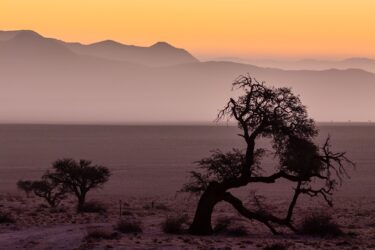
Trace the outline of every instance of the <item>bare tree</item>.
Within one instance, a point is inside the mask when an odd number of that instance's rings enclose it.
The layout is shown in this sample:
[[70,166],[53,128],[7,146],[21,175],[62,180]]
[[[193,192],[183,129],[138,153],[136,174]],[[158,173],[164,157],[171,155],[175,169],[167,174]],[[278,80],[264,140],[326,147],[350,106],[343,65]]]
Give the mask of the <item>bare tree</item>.
[[63,160],[58,160],[53,163],[54,172],[49,173],[49,178],[62,185],[71,193],[77,197],[78,203],[77,209],[80,210],[85,203],[87,193],[93,189],[101,188],[103,184],[107,182],[110,176],[110,172],[108,168],[103,166],[91,165],[91,161],[81,160],[78,162],[72,159],[61,159]]
[[[283,226],[296,231],[293,221],[293,212],[299,196],[303,194],[314,197],[319,195],[332,206],[332,193],[346,174],[344,165],[353,163],[345,157],[345,153],[332,153],[328,137],[324,145],[320,148],[313,142],[313,138],[318,134],[314,121],[308,117],[305,106],[303,106],[298,96],[294,95],[289,88],[279,88],[267,87],[263,82],[259,82],[249,76],[249,75],[237,77],[232,87],[241,90],[245,93],[237,98],[231,98],[225,107],[218,113],[218,120],[225,119],[235,119],[242,133],[240,134],[246,145],[245,152],[235,149],[231,152],[214,151],[212,155],[198,162],[202,171],[193,171],[191,177],[191,182],[185,185],[183,190],[201,195],[198,204],[193,222],[189,230],[191,234],[202,235],[212,234],[211,218],[214,208],[218,203],[223,201],[228,203],[243,216],[251,220],[255,220],[264,224],[275,234],[279,233],[275,226]],[[295,184],[294,194],[283,217],[278,217],[260,206],[255,197],[252,208],[246,207],[241,200],[231,193],[230,189],[244,187],[252,183],[273,183],[279,179],[283,179]],[[260,161],[266,150],[256,147],[256,142],[261,138],[267,138],[271,139],[272,146],[279,161],[273,173],[265,176]]]

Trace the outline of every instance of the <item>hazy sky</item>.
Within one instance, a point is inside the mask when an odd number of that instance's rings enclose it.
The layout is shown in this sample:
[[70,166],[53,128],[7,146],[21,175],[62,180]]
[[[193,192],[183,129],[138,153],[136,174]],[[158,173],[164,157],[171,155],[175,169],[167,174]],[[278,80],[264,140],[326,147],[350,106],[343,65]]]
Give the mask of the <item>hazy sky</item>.
[[375,33],[374,29],[375,17],[375,0],[369,0],[177,0],[31,0],[0,0],[0,29],[6,30],[17,29],[32,29],[46,36],[55,37],[70,41],[77,41],[88,43],[110,38],[124,43],[148,46],[156,41],[167,41],[176,46],[185,48],[200,57],[211,56],[239,56],[299,58],[304,57],[323,58],[321,57],[340,58],[355,56],[375,57]]

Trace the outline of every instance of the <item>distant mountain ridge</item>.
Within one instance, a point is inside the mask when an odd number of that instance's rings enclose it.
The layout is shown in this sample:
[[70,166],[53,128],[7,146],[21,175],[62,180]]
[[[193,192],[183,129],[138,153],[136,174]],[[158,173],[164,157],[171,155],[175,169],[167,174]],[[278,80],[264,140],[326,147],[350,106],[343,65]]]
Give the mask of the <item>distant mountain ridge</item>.
[[44,58],[48,59],[52,57],[73,57],[74,53],[54,39],[46,38],[33,31],[24,30],[22,31],[0,32],[0,53],[4,56],[8,56],[14,59],[18,58],[22,58],[33,57],[29,59],[40,58]]
[[[28,42],[30,46],[35,45],[36,40],[40,41],[48,41],[48,46],[57,48],[62,45],[76,54],[81,55],[93,56],[110,60],[115,60],[149,66],[153,67],[158,66],[167,66],[186,63],[191,63],[198,62],[198,60],[185,50],[173,47],[173,46],[165,42],[158,42],[149,47],[143,47],[131,45],[126,45],[112,40],[108,40],[86,45],[78,43],[67,43],[56,39],[46,38],[35,32],[30,30],[21,30],[17,31],[0,31],[0,43],[19,44],[22,37],[26,47]],[[35,53],[39,53],[42,51],[33,51],[33,49],[47,46],[47,43],[34,47],[28,51]],[[53,57],[53,51],[49,51]]]
[[230,58],[227,60],[236,62],[252,64],[257,65],[261,67],[265,67],[278,68],[288,70],[316,70],[339,69],[360,69],[374,73],[375,73],[375,59],[369,58],[364,58],[354,57],[352,58],[348,58],[341,60],[329,60],[309,59],[305,59],[292,61],[278,60],[255,59],[235,58]]
[[179,64],[199,62],[198,60],[185,50],[176,48],[169,44],[164,42],[159,42],[149,47],[142,47],[131,45],[126,45],[110,40],[100,42],[87,45],[83,45],[78,43],[66,44],[69,49],[78,54],[94,56],[108,59],[131,62],[148,66],[167,66]]
[[296,70],[287,70],[226,61],[217,61],[199,62],[185,50],[177,49],[163,41],[148,47],[126,45],[109,40],[87,45],[66,42],[51,38],[46,38],[32,31],[11,32],[0,32],[0,107],[0,122],[17,123],[174,123],[208,122],[214,120],[218,111],[225,103],[229,96],[237,94],[230,91],[233,80],[240,75],[248,73],[259,80],[271,85],[292,87],[295,93],[299,94],[312,117],[319,121],[360,121],[375,120],[375,113],[372,109],[375,105],[375,74],[360,69]]

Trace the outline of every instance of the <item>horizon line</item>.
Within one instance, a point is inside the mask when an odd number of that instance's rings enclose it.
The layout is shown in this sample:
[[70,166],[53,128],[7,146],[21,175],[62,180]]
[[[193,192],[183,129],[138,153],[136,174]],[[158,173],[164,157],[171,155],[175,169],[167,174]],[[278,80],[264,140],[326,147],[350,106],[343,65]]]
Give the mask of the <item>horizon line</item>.
[[[0,122],[0,126],[61,126],[146,126],[206,126],[218,127],[231,126],[237,126],[236,122],[217,122],[214,121],[210,122],[126,122],[122,123],[108,122],[63,122],[59,123],[55,122],[28,122],[24,123],[12,122]],[[318,125],[375,125],[375,121],[368,120],[370,121],[314,121]]]

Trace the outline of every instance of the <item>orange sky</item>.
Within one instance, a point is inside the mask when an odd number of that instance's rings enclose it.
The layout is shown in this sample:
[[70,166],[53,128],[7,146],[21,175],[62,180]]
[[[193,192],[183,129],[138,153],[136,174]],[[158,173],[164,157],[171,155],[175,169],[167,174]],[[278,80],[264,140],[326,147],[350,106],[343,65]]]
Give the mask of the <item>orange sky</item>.
[[342,58],[352,56],[375,57],[375,0],[369,0],[131,0],[0,0],[0,30],[21,29],[32,29],[48,37],[54,37],[69,41],[77,41],[88,43],[106,39],[113,39],[124,43],[148,46],[157,41],[166,41],[178,47],[186,48],[195,55],[203,57],[208,56],[275,57],[298,58],[306,57],[319,58]]

